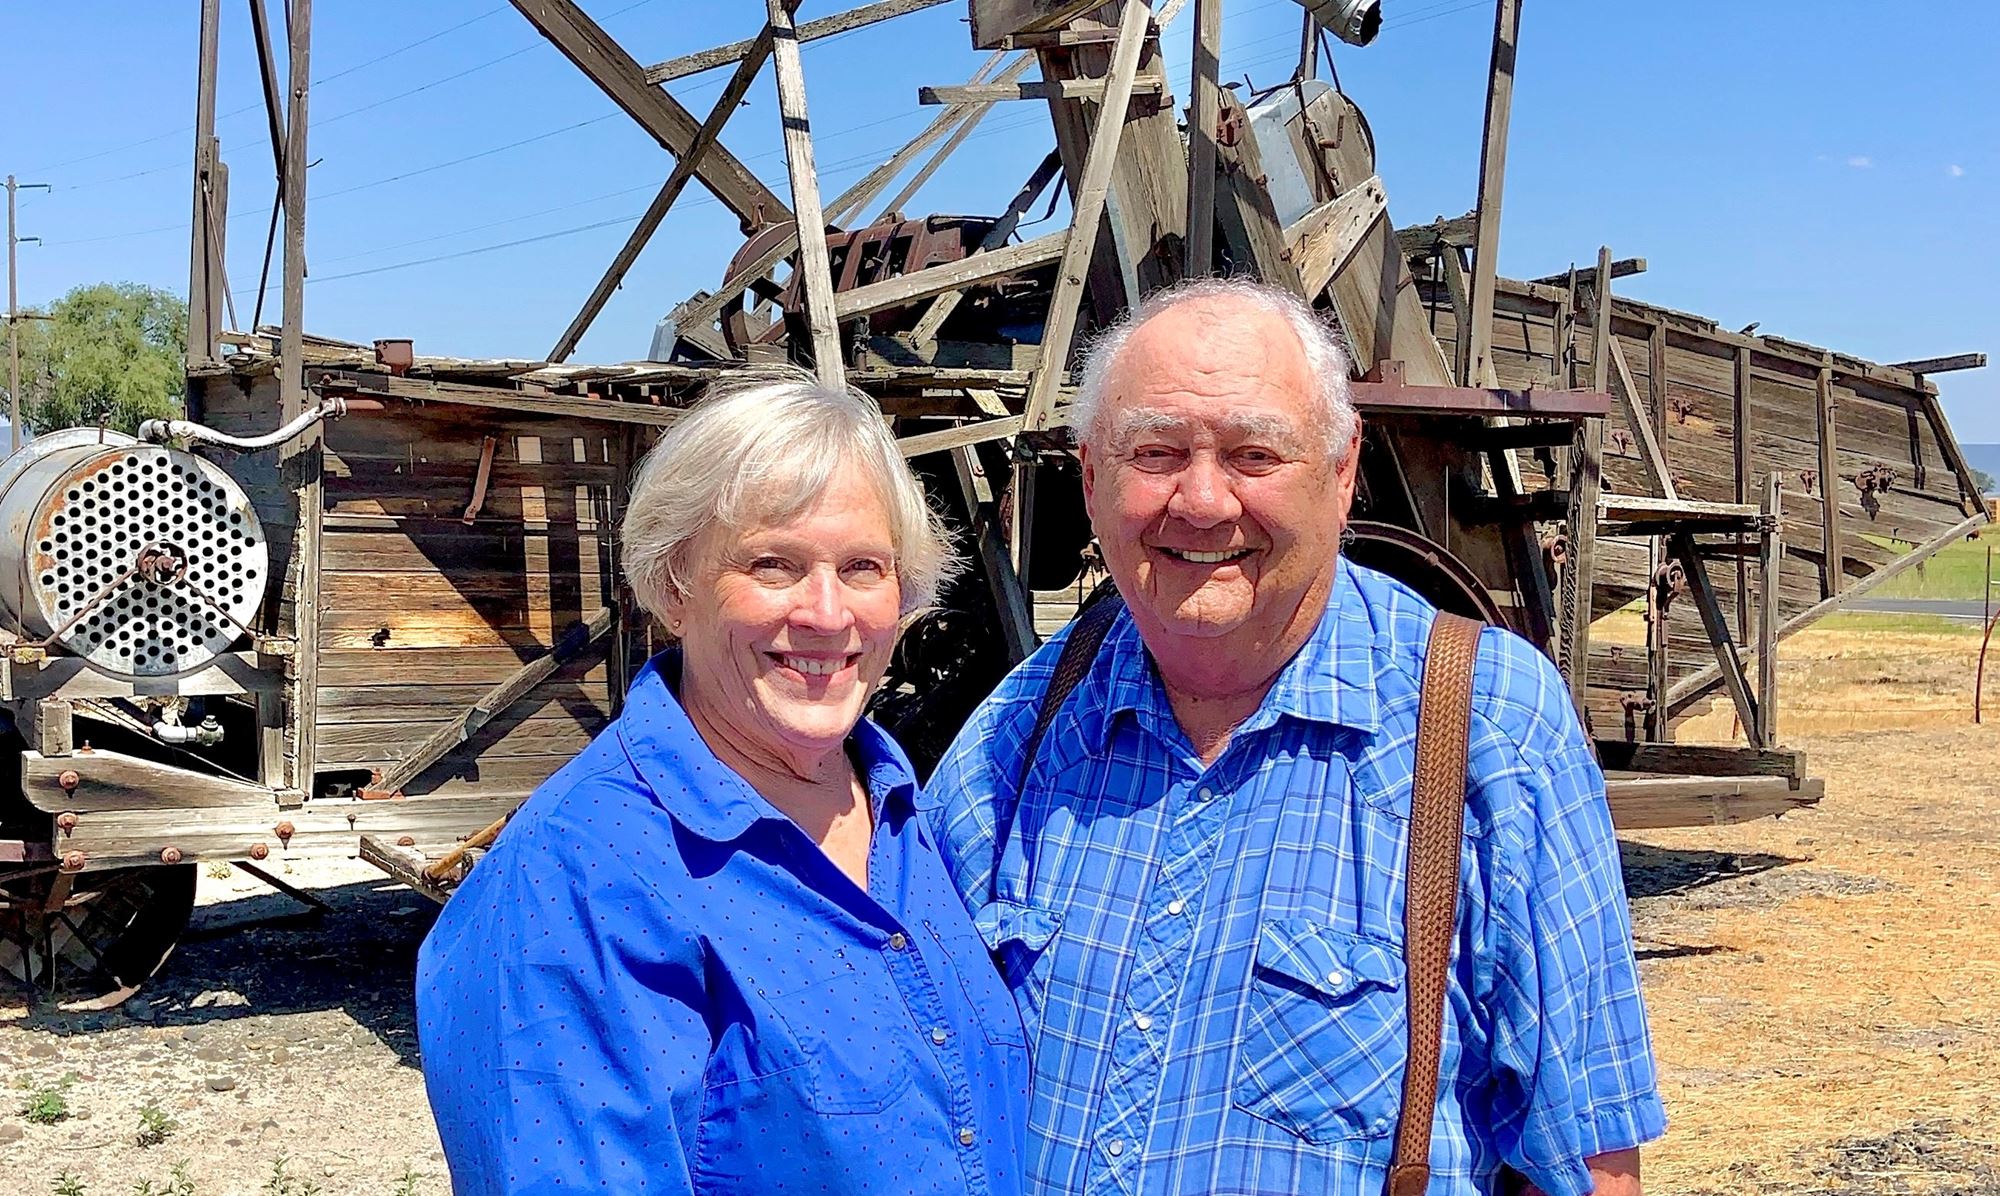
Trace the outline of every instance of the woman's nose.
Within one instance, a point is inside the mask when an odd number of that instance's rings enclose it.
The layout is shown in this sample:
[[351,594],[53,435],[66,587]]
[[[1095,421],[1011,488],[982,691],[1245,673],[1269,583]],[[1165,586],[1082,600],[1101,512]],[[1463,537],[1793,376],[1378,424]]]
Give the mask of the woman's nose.
[[801,580],[798,600],[794,605],[791,618],[794,624],[811,630],[833,632],[846,630],[853,623],[853,614],[847,602],[846,589],[833,569],[814,569]]

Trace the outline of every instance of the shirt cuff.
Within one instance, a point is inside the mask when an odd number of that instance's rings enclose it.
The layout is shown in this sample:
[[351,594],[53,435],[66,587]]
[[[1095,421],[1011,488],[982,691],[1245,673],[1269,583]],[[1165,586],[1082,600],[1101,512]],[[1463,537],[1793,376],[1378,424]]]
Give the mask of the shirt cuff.
[[1547,1168],[1530,1170],[1528,1178],[1548,1196],[1590,1196],[1595,1187],[1586,1160],[1607,1153],[1634,1148],[1663,1136],[1667,1126],[1663,1105],[1657,1091],[1617,1104],[1594,1106],[1580,1128],[1580,1157],[1560,1160]]

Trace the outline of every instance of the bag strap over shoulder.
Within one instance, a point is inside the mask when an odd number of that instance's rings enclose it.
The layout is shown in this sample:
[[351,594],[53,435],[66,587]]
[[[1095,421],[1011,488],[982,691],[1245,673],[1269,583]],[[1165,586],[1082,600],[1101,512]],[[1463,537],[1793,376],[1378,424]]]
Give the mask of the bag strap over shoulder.
[[1059,655],[1049,684],[1042,697],[1033,728],[1021,754],[1021,767],[1016,787],[1024,789],[1041,743],[1057,712],[1069,695],[1088,673],[1111,626],[1125,604],[1116,590],[1107,585],[1094,601],[1089,602],[1077,617]]
[[1422,1196],[1430,1180],[1429,1157],[1441,1062],[1444,1010],[1456,920],[1474,666],[1482,623],[1440,611],[1432,627],[1422,679],[1406,869],[1405,930],[1409,1046],[1401,1110],[1387,1189],[1389,1196]]

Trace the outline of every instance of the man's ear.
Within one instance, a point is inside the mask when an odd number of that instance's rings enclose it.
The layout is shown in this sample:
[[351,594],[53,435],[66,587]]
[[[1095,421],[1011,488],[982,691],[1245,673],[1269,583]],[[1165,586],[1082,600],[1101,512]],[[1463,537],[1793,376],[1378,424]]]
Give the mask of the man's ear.
[[1088,444],[1080,444],[1078,449],[1081,471],[1083,493],[1086,503],[1090,501],[1094,491],[1094,466],[1093,455]]

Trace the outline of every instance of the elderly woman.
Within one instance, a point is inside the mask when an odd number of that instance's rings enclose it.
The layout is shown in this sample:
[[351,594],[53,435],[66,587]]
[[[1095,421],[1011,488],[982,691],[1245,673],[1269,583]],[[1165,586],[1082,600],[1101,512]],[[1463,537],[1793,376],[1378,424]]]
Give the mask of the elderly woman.
[[642,669],[613,725],[528,800],[443,912],[418,958],[417,1005],[427,1087],[457,1192],[1013,1193],[1027,1055],[1019,1018],[913,807],[917,787],[905,754],[861,713],[908,615],[932,600],[952,561],[939,526],[873,403],[790,374],[738,383],[711,395],[668,431],[637,474],[623,528],[624,559],[636,597],[679,641]]

